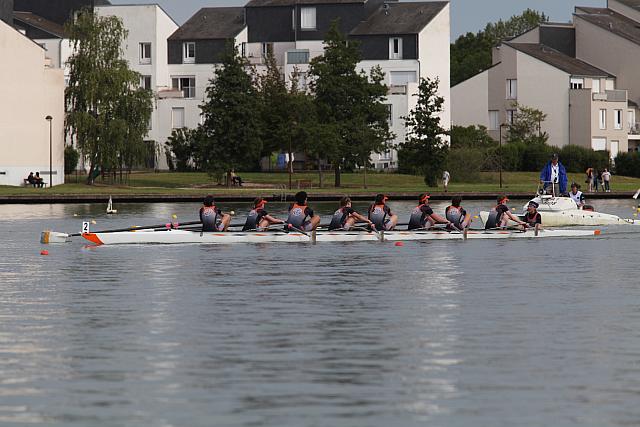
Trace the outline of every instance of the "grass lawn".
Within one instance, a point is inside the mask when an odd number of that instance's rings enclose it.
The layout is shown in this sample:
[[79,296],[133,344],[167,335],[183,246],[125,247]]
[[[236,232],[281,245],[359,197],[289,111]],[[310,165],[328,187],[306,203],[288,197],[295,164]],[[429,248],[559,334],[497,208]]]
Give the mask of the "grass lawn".
[[[69,177],[66,182],[72,182],[49,189],[35,189],[31,187],[0,187],[0,196],[23,195],[78,195],[87,194],[104,195],[132,194],[149,195],[199,195],[207,193],[249,195],[270,195],[281,192],[280,187],[288,185],[288,175],[284,173],[240,173],[246,184],[243,188],[218,186],[204,173],[189,173],[164,172],[160,173],[134,173],[130,177],[128,186],[116,185],[102,185],[86,186],[80,177],[80,183],[75,183],[75,177]],[[317,173],[295,173],[293,177],[293,187],[295,192],[299,180],[312,182],[312,189],[306,190],[310,193],[347,193],[352,194],[382,192],[406,192],[415,193],[425,191],[435,192],[442,191],[442,187],[436,188],[427,188],[421,177],[408,175],[381,173],[368,173],[367,178],[368,188],[363,188],[363,173],[346,173],[342,175],[342,188],[334,188],[333,173],[325,173],[323,188],[318,188],[319,177]],[[503,172],[503,190],[499,186],[499,174],[492,172],[483,172],[476,182],[457,182],[453,176],[449,186],[449,192],[531,193],[535,191],[539,174],[534,172]],[[612,191],[636,191],[640,186],[640,179],[624,177],[612,176]],[[586,187],[583,174],[569,174],[569,182],[575,181]]]

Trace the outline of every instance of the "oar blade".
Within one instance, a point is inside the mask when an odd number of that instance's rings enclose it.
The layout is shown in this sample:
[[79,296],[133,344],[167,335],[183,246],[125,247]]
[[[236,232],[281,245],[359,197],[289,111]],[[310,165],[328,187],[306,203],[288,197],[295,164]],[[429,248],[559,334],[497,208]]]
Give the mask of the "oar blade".
[[64,233],[49,231],[42,231],[41,236],[40,243],[45,244],[60,244],[69,242],[72,240],[68,234]]

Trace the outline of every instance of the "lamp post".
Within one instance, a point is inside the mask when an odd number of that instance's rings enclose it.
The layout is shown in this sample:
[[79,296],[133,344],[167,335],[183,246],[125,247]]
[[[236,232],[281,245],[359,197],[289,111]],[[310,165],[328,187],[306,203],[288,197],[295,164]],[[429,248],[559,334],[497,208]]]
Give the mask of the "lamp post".
[[508,124],[502,123],[504,124],[500,124],[499,129],[499,186],[501,190],[503,187],[502,168],[503,170],[502,159],[501,147],[502,145],[502,131],[503,127],[508,127]]
[[49,115],[48,115],[44,118],[48,121],[49,125],[49,134],[50,150],[49,155],[50,159],[49,166],[49,175],[50,183],[49,181],[50,189],[53,185],[52,180],[53,175],[52,174],[52,123],[53,117]]

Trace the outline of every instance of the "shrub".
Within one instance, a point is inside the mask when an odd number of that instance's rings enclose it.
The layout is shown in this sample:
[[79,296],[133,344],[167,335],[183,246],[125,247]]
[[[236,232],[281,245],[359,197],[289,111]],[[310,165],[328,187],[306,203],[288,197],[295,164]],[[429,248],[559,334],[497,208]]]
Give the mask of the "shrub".
[[559,152],[560,160],[567,170],[567,172],[574,173],[583,173],[590,167],[601,170],[606,167],[609,167],[609,154],[605,151],[595,151],[590,148],[574,145],[566,145]]
[[497,141],[493,140],[487,131],[487,128],[483,126],[470,126],[466,127],[460,126],[452,126],[450,133],[451,142],[450,149],[469,148],[487,148],[499,145]]
[[80,155],[78,151],[74,147],[70,146],[66,146],[64,152],[64,166],[65,174],[70,174],[74,172],[77,168]]
[[544,167],[549,160],[552,154],[558,150],[553,147],[540,142],[537,143],[529,144],[523,147],[520,167],[522,171],[538,172]]
[[454,179],[465,182],[478,182],[480,177],[480,172],[484,164],[485,160],[486,151],[478,148],[457,148],[449,151],[445,165],[446,168]]
[[629,153],[621,153],[616,157],[615,164],[615,170],[618,175],[633,177],[640,177],[640,153],[636,152]]

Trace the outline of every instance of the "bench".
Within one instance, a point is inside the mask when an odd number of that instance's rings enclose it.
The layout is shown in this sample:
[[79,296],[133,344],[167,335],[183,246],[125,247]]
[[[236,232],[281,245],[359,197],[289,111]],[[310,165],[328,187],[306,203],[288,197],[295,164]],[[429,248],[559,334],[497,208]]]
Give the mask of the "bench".
[[[22,185],[26,187],[31,186],[32,186],[35,188],[39,188],[34,184],[30,183],[27,179],[23,179],[23,181]],[[45,187],[46,189],[47,184],[48,183],[43,181],[42,184],[44,189]]]

